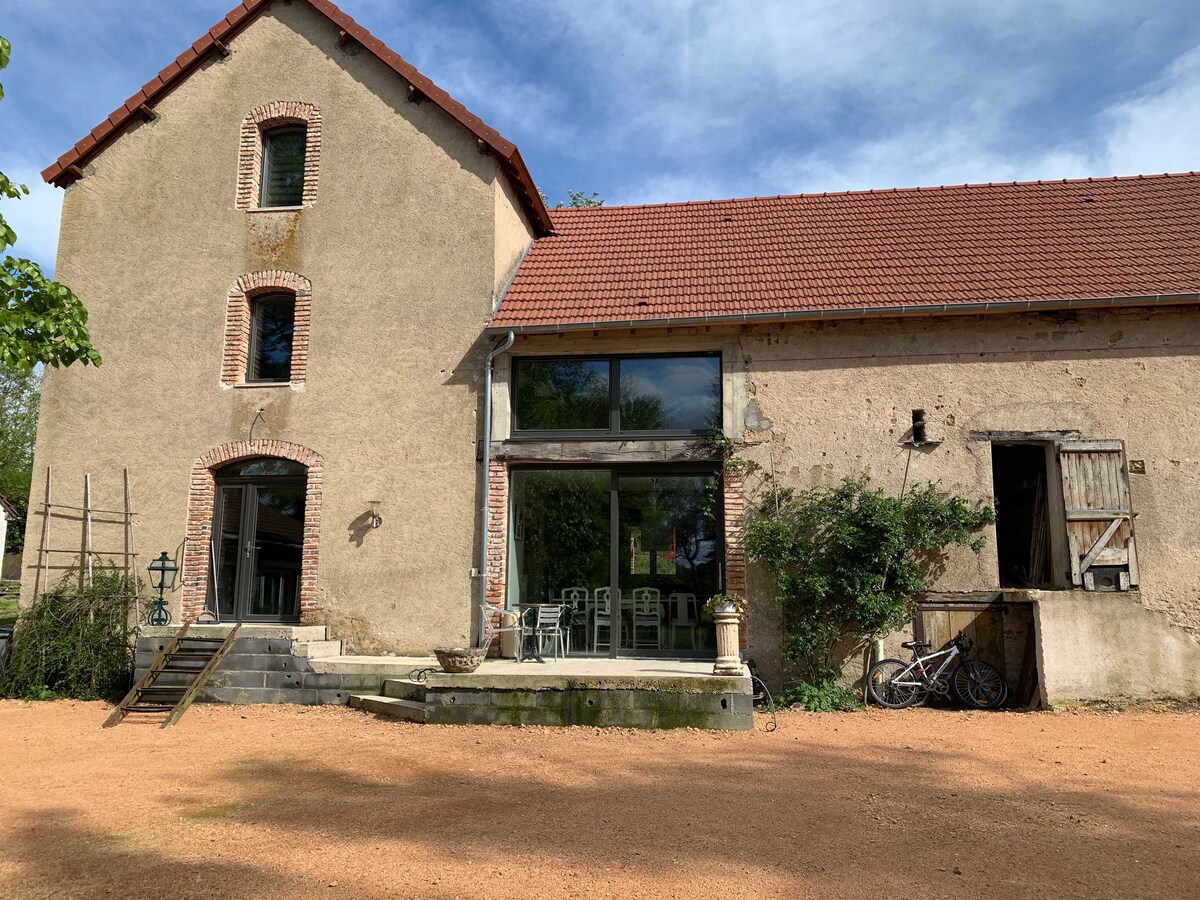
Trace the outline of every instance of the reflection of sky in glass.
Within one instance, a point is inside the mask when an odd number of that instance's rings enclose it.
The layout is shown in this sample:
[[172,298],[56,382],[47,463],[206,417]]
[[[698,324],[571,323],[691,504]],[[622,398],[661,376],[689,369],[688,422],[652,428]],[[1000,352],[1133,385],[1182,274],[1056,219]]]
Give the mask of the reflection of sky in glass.
[[622,404],[639,397],[655,398],[661,403],[664,419],[661,430],[706,430],[719,424],[720,381],[719,359],[715,357],[697,358],[660,358],[624,359],[620,361]]

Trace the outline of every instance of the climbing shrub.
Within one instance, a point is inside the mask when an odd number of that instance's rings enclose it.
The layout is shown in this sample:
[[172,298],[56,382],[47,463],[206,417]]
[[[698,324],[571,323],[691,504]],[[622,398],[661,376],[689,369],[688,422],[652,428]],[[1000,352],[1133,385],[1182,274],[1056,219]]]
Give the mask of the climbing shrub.
[[128,690],[133,669],[136,626],[133,613],[136,584],[124,574],[108,568],[95,569],[91,586],[80,587],[78,574],[68,574],[53,590],[44,594],[20,613],[8,664],[0,678],[0,695],[28,699],[48,699],[66,697],[88,700],[119,700]]
[[996,517],[990,504],[944,493],[931,484],[918,485],[900,497],[884,495],[865,476],[846,479],[834,487],[817,487],[798,493],[770,486],[746,531],[746,547],[751,559],[761,563],[774,581],[783,610],[784,656],[796,662],[804,683],[819,692],[808,697],[821,706],[834,705],[845,649],[894,630],[913,618],[918,594],[944,562],[949,546],[966,546],[978,553],[983,543],[978,532]]

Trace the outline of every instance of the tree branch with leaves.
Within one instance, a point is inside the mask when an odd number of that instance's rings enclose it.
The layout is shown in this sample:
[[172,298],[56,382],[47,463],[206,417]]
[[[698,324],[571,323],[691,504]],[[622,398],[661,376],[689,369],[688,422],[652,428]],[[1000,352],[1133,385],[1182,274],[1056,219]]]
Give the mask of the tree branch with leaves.
[[[102,359],[92,345],[87,325],[88,315],[83,303],[69,288],[47,277],[36,263],[26,259],[6,255],[0,263],[0,364],[29,372],[39,363],[54,366],[76,363],[99,365]],[[27,186],[13,182],[0,171],[0,199],[17,200],[29,194]],[[18,236],[0,213],[0,254],[15,244]],[[7,66],[10,58],[11,44],[0,36],[0,71]],[[5,95],[0,84],[0,100]]]

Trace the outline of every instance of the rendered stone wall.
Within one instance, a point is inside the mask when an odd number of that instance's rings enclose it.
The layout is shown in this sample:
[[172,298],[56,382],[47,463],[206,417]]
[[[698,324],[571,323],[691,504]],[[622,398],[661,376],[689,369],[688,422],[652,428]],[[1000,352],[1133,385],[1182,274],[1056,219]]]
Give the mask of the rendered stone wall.
[[[305,4],[278,3],[229,43],[230,57],[215,56],[156,105],[157,119],[133,125],[89,164],[85,176],[65,191],[58,274],[87,304],[101,368],[50,370],[45,377],[33,491],[40,499],[50,465],[57,502],[80,505],[85,473],[91,473],[95,507],[122,509],[121,469],[129,468],[140,568],[164,549],[183,566],[179,588],[169,598],[178,621],[183,589],[206,576],[207,558],[197,526],[192,466],[204,453],[239,442],[278,441],[306,448],[323,458],[318,571],[304,595],[306,616],[330,624],[351,652],[426,653],[433,645],[463,645],[471,639],[479,551],[476,523],[483,476],[476,461],[483,359],[491,344],[481,334],[496,298],[530,236],[494,157],[482,154],[475,136],[431,103],[410,103],[405,82],[372,55],[340,43],[338,29]],[[289,273],[312,287],[307,346],[296,344],[292,384],[248,385],[240,382],[241,358],[227,360],[226,319],[231,287],[249,274]],[[261,113],[298,114],[277,101],[304,105],[319,174],[300,209],[255,211],[242,127]],[[80,547],[80,524],[55,520],[49,542],[60,550]],[[24,582],[31,591],[39,536],[35,524],[24,561]],[[97,545],[121,549],[120,535],[97,527]],[[382,528],[369,528],[370,502],[379,501]]]

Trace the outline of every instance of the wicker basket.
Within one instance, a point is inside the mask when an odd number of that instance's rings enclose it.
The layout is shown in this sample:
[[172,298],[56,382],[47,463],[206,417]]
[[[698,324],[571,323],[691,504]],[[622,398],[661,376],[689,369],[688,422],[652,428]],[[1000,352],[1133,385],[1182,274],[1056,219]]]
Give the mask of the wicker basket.
[[435,648],[434,653],[444,671],[448,673],[470,673],[475,671],[487,655],[488,646],[477,648]]

